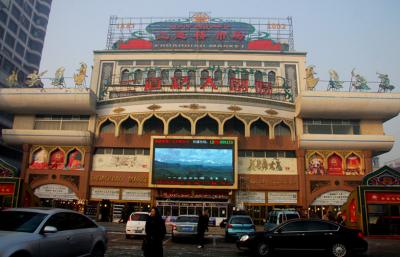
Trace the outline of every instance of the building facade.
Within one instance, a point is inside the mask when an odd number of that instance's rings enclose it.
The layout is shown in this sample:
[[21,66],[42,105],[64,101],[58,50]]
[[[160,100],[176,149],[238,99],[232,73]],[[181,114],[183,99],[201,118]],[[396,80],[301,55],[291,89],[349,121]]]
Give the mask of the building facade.
[[372,171],[372,158],[391,149],[395,138],[384,134],[383,123],[400,112],[400,94],[352,91],[325,91],[311,90],[310,85],[318,79],[309,76],[306,65],[306,53],[294,51],[292,24],[291,18],[250,20],[228,20],[212,18],[205,14],[196,14],[189,19],[150,21],[111,17],[106,50],[94,51],[94,62],[89,88],[0,89],[0,109],[12,109],[15,115],[13,129],[3,129],[3,137],[9,143],[22,145],[24,150],[21,178],[25,181],[22,203],[28,205],[35,201],[43,205],[59,206],[79,209],[99,219],[118,221],[125,206],[130,210],[145,210],[156,204],[164,216],[173,217],[183,214],[197,214],[199,210],[208,209],[212,219],[217,223],[234,211],[245,209],[260,224],[270,209],[280,207],[292,207],[322,215],[325,210],[337,211],[364,176]]

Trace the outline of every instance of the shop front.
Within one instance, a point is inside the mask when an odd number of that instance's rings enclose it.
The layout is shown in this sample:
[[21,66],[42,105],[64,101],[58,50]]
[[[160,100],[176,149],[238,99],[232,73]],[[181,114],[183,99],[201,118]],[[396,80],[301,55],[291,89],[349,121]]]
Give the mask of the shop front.
[[361,185],[354,191],[353,191],[348,200],[342,207],[343,214],[346,218],[346,225],[361,229],[366,235],[373,236],[400,236],[400,172],[385,166],[365,176]]
[[19,191],[21,183],[21,179],[17,178],[0,178],[0,209],[7,208],[17,207],[17,206],[19,199]]

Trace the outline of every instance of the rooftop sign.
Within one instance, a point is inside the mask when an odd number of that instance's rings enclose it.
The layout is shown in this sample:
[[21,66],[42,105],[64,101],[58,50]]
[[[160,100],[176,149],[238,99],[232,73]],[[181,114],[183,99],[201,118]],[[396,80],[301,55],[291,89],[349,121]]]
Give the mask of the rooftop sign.
[[205,13],[195,13],[189,18],[127,18],[111,17],[110,20],[107,44],[107,49],[192,49],[196,50],[207,49],[254,50],[285,51],[293,50],[293,39],[292,22],[291,18],[213,18]]

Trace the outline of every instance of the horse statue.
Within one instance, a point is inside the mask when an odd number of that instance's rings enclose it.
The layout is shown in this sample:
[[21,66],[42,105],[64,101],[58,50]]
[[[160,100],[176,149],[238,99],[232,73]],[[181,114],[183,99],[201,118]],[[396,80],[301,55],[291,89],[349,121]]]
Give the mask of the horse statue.
[[391,92],[395,87],[396,86],[390,85],[390,81],[388,75],[386,74],[382,74],[377,72],[378,77],[381,81],[380,80],[378,92],[387,92],[387,91]]
[[43,84],[41,80],[41,76],[43,76],[47,71],[47,70],[43,72],[39,73],[38,72],[37,70],[34,70],[31,74],[27,75],[27,80],[24,82],[29,86],[27,87],[39,88],[43,88]]
[[57,69],[55,73],[55,77],[52,81],[51,84],[55,86],[55,87],[62,88],[65,86],[64,74],[65,68],[63,67],[61,67]]
[[330,79],[328,83],[328,87],[327,89],[328,91],[332,90],[333,91],[337,91],[343,88],[343,81],[341,81],[339,80],[339,76],[335,70],[334,69],[330,69],[329,71]]
[[81,87],[79,88],[83,88],[84,81],[85,81],[87,66],[84,62],[81,62],[80,65],[79,73],[78,74],[74,74],[74,79],[75,85]]
[[356,90],[361,91],[365,91],[370,89],[368,86],[366,79],[362,76],[358,74],[355,73],[355,69],[353,69],[351,73],[351,88],[349,89],[353,88]]
[[17,86],[18,82],[18,72],[17,70],[13,70],[10,75],[6,78],[7,83],[9,87],[13,87]]
[[306,81],[307,89],[309,90],[313,90],[319,81],[319,78],[315,78],[314,76],[316,73],[314,70],[315,66],[309,66],[305,68],[306,74]]

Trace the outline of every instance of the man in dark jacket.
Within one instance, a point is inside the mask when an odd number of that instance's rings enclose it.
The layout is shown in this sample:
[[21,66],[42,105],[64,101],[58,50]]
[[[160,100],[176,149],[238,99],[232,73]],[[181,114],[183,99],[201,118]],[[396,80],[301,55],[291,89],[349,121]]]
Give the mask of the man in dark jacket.
[[206,210],[204,210],[202,214],[200,213],[197,227],[197,231],[198,243],[199,243],[198,247],[199,249],[204,247],[204,241],[205,241],[204,237],[205,231],[208,231],[208,226],[209,220],[208,211]]

